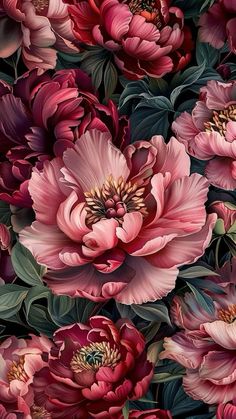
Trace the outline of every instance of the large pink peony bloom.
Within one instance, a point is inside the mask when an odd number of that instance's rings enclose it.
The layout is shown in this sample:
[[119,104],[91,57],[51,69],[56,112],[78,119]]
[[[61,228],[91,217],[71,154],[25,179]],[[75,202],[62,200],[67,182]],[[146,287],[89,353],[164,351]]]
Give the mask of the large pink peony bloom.
[[19,78],[13,87],[0,80],[0,150],[1,154],[0,171],[0,199],[17,206],[31,207],[32,203],[28,191],[28,180],[33,166],[41,168],[43,160],[50,159],[54,156],[61,156],[66,147],[72,147],[74,140],[87,129],[96,128],[102,131],[110,131],[113,137],[114,142],[122,146],[128,139],[128,129],[126,116],[119,119],[116,107],[113,102],[109,101],[108,105],[102,105],[99,101],[98,95],[94,92],[90,78],[80,70],[64,70],[56,72],[52,78],[48,72],[38,77],[35,69]]
[[131,79],[139,79],[146,75],[153,77],[161,77],[170,71],[183,68],[189,61],[191,57],[190,51],[192,47],[192,43],[188,29],[184,28],[184,16],[182,11],[176,7],[170,7],[170,0],[160,0],[144,2],[137,0],[130,0],[126,1],[118,0],[65,0],[66,3],[75,3],[69,7],[69,11],[73,24],[74,35],[82,44],[99,45],[105,48],[114,54],[115,63],[123,72],[125,76]]
[[48,339],[44,337],[39,337],[31,335],[31,339],[18,339],[13,336],[1,343],[0,348],[0,362],[1,366],[0,373],[0,402],[2,402],[8,411],[21,409],[22,406],[25,412],[26,405],[31,406],[33,403],[33,393],[31,385],[33,381],[34,374],[46,365],[42,358],[42,354],[45,352],[49,352],[52,345]]
[[205,171],[205,175],[213,185],[225,189],[232,190],[236,188],[236,81],[227,83],[223,83],[216,81],[209,81],[206,87],[201,88],[199,100],[196,104],[191,114],[184,112],[173,122],[172,128],[178,140],[184,144],[188,153],[199,159],[208,161]]
[[118,419],[122,408],[127,400],[137,400],[145,395],[153,375],[153,364],[147,360],[147,355],[145,351],[145,340],[141,333],[128,321],[120,320],[115,324],[108,318],[100,316],[90,317],[88,325],[78,323],[60,328],[54,335],[53,339],[56,345],[48,362],[48,367],[43,368],[35,377],[33,384],[35,401],[38,406],[42,406],[56,418],[68,418],[77,417],[82,419],[93,418],[107,419],[111,418]]
[[215,310],[211,315],[202,308],[196,301],[194,297],[191,293],[187,293],[184,298],[176,296],[173,301],[172,312],[172,320],[184,330],[177,333],[170,338],[165,338],[164,349],[160,356],[161,359],[167,358],[175,360],[186,367],[186,375],[183,379],[184,390],[193,398],[202,400],[209,404],[222,403],[226,403],[230,401],[235,397],[236,391],[236,259],[232,259],[232,266],[229,261],[219,272],[220,276],[208,278],[222,286],[223,294],[211,293],[214,303]]
[[232,52],[236,53],[236,36],[235,32],[236,18],[236,4],[234,0],[217,0],[207,12],[202,15],[199,22],[200,28],[199,33],[201,41],[210,43],[214,47],[219,49],[223,47],[226,41],[228,41],[230,48]]
[[62,0],[23,0],[19,1],[15,0],[0,0],[0,35],[1,39],[0,50],[0,57],[4,58],[8,57],[12,54],[20,47],[22,47],[22,56],[25,64],[29,69],[38,68],[41,72],[46,69],[55,69],[57,57],[56,50],[57,49],[67,52],[74,52],[79,50],[73,44],[74,36],[72,30],[72,24],[68,14],[68,6],[64,4]]
[[162,298],[174,288],[179,266],[197,260],[202,254],[209,243],[216,218],[215,214],[206,215],[204,204],[207,198],[208,184],[205,178],[197,174],[189,176],[190,160],[182,145],[173,137],[167,146],[161,136],[154,136],[150,142],[140,141],[126,147],[123,153],[112,144],[110,134],[92,130],[87,132],[78,139],[74,148],[67,149],[61,157],[45,163],[43,171],[34,170],[28,186],[33,202],[36,219],[31,225],[20,232],[20,242],[29,249],[40,264],[46,265],[49,270],[46,280],[49,287],[57,294],[65,294],[73,296],[83,296],[98,301],[114,297],[119,301],[127,304],[151,301]]

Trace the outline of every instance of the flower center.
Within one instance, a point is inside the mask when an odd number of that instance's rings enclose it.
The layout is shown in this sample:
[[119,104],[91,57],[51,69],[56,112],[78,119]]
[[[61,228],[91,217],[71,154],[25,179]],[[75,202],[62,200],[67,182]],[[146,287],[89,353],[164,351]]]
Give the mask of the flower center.
[[89,192],[85,193],[87,216],[87,222],[90,224],[95,223],[101,219],[106,219],[115,218],[120,223],[122,223],[124,215],[129,212],[139,211],[145,217],[148,213],[143,199],[144,188],[140,188],[137,184],[131,184],[131,182],[125,182],[122,176],[117,181],[113,179],[112,174],[109,177],[100,189],[96,187]]
[[120,354],[117,348],[111,348],[110,343],[109,342],[93,343],[87,346],[84,346],[80,349],[74,353],[71,362],[71,368],[76,374],[84,370],[92,370],[96,371],[102,366],[106,366],[115,367],[120,358]]
[[31,409],[31,415],[32,419],[51,419],[51,414],[42,407],[34,405],[33,405]]
[[32,2],[34,6],[36,11],[40,13],[45,12],[43,11],[49,7],[49,0],[32,0]]
[[24,369],[24,356],[21,356],[18,362],[14,361],[12,363],[9,370],[7,375],[9,382],[16,379],[24,382],[27,382],[28,378],[29,378],[26,373]]
[[147,20],[145,21],[151,22],[157,26],[157,28],[161,28],[162,24],[160,14],[157,3],[157,1],[153,0],[148,0],[144,1],[140,0],[132,0],[130,1],[129,2],[129,7],[131,11],[133,14],[137,14],[142,16]]
[[222,309],[218,310],[219,319],[222,320],[227,323],[233,323],[236,319],[236,304],[232,304],[234,305],[230,305],[227,309]]
[[204,123],[205,129],[205,131],[210,132],[215,131],[219,132],[222,136],[225,136],[226,132],[226,126],[229,121],[236,121],[236,105],[231,105],[226,109],[218,111],[213,110],[213,115],[211,121],[206,122]]

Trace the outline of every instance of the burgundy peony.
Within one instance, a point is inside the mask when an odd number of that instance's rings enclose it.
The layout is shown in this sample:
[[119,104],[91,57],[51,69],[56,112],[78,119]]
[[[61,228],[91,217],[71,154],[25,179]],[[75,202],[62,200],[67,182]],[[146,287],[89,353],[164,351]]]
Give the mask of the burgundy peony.
[[81,44],[100,45],[114,54],[114,59],[116,64],[127,78],[134,79],[138,79],[148,75],[152,77],[160,77],[174,70],[178,70],[182,68],[189,62],[191,57],[192,42],[189,29],[184,28],[184,16],[182,11],[177,7],[170,7],[170,0],[157,0],[144,2],[140,0],[129,0],[125,1],[119,0],[65,0],[65,3],[74,3],[69,7],[69,11],[73,24],[73,28],[74,34]]
[[208,183],[204,177],[198,174],[190,174],[190,160],[183,146],[173,137],[166,146],[162,137],[154,136],[150,142],[140,141],[126,147],[123,153],[112,144],[110,133],[89,130],[77,140],[74,148],[70,148],[65,151],[62,158],[56,158],[49,162],[45,162],[43,171],[34,170],[29,184],[36,220],[20,232],[20,240],[32,253],[38,262],[49,268],[45,280],[54,293],[86,297],[96,301],[113,298],[125,304],[140,303],[157,300],[166,295],[174,288],[179,266],[197,260],[203,253],[210,241],[216,218],[215,213],[207,216],[204,204],[207,198]]
[[53,69],[56,65],[57,54],[56,49],[66,52],[77,52],[78,48],[73,44],[74,38],[72,30],[72,24],[68,14],[68,7],[64,4],[62,0],[23,0],[19,1],[15,0],[0,0],[0,36],[2,41],[0,45],[0,57],[3,58],[9,57],[21,47],[23,60],[28,69],[38,68],[39,72],[43,72],[46,69]]
[[185,145],[186,149],[190,154],[198,159],[206,161],[205,175],[213,185],[225,189],[232,190],[236,188],[236,81],[225,83],[217,81],[208,81],[207,86],[201,87],[199,99],[193,109],[191,114],[184,112],[173,122],[172,128],[178,140]]
[[34,71],[27,73],[17,80],[12,88],[4,82],[0,80],[0,137],[1,141],[0,150],[1,154],[0,171],[0,199],[17,206],[31,207],[32,203],[28,191],[28,180],[31,175],[32,167],[37,166],[40,170],[43,161],[54,156],[61,156],[66,147],[72,147],[76,138],[88,129],[96,128],[102,131],[107,131],[111,132],[114,142],[122,146],[126,142],[128,137],[127,122],[125,116],[119,119],[116,107],[113,102],[109,101],[108,105],[102,105],[92,87],[90,78],[80,70],[64,70],[56,72],[52,78],[48,72],[40,76]]
[[214,303],[214,309],[211,315],[195,300],[193,293],[186,293],[184,297],[175,296],[173,301],[172,310],[172,320],[176,324],[183,330],[177,333],[173,336],[164,340],[164,346],[165,350],[160,355],[161,359],[167,358],[175,360],[186,367],[186,375],[183,379],[183,385],[186,392],[194,399],[201,400],[208,404],[226,403],[232,401],[236,393],[236,257],[230,261],[218,271],[219,276],[213,277],[212,275],[209,279],[222,287],[222,293],[212,292],[210,293]]
[[85,325],[79,323],[63,327],[56,331],[53,338],[55,345],[51,352],[48,365],[35,375],[33,386],[34,390],[35,403],[40,406],[57,418],[68,418],[77,417],[81,419],[94,418],[106,419],[120,417],[120,413],[127,400],[136,400],[144,396],[148,389],[153,373],[153,364],[147,360],[144,337],[129,321],[120,320],[115,324],[108,318],[100,316],[90,317],[89,324]]
[[202,15],[199,22],[200,28],[199,33],[201,41],[210,43],[214,47],[218,49],[222,48],[227,40],[230,48],[233,53],[236,53],[236,35],[235,31],[236,19],[236,2],[233,0],[217,0],[209,9],[207,12]]

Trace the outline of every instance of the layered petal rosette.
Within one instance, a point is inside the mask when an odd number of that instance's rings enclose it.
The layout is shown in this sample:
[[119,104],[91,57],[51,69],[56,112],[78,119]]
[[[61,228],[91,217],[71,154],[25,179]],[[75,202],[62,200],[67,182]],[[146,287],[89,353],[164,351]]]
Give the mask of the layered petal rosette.
[[223,47],[227,40],[232,52],[236,53],[236,37],[235,33],[236,17],[236,4],[234,0],[217,0],[208,10],[208,11],[201,16],[199,23],[200,27],[199,34],[201,41],[210,43],[215,48],[219,49]]
[[[220,276],[216,277],[210,277],[210,280],[222,287],[222,293],[214,292],[210,293],[214,303],[214,311],[210,314],[201,306],[196,301],[192,293],[186,293],[184,297],[174,297],[172,309],[172,319],[183,331],[178,332],[173,336],[164,340],[164,346],[165,350],[160,355],[161,359],[167,358],[172,359],[183,365],[186,369],[186,375],[183,379],[183,385],[186,392],[194,399],[201,400],[209,404],[226,403],[232,401],[236,393],[236,274],[236,258],[229,262],[219,271]],[[219,408],[223,411],[223,407]]]
[[128,139],[128,128],[126,116],[119,118],[116,106],[111,100],[106,106],[101,104],[97,95],[92,86],[90,78],[78,69],[57,71],[52,77],[48,72],[38,77],[36,70],[27,73],[17,80],[13,87],[0,80],[0,150],[1,154],[0,171],[0,199],[17,206],[30,207],[32,203],[28,191],[28,180],[31,175],[32,167],[42,168],[42,162],[55,156],[61,156],[66,148],[71,147],[78,136],[88,129],[96,128],[102,131],[110,131],[115,142],[121,147]]
[[150,142],[140,141],[126,147],[123,153],[112,143],[110,134],[90,129],[76,141],[74,148],[68,148],[61,157],[45,163],[42,171],[34,169],[29,186],[36,218],[32,225],[22,230],[19,237],[21,243],[29,249],[40,264],[46,265],[48,272],[45,280],[54,293],[75,296],[84,296],[96,301],[113,298],[125,304],[140,303],[159,299],[166,295],[174,288],[179,266],[197,260],[208,246],[216,219],[216,214],[206,215],[204,203],[207,199],[208,183],[204,177],[198,174],[190,174],[190,160],[183,146],[173,137],[166,146],[162,137],[154,136]]
[[142,1],[138,0],[129,0],[125,1],[119,0],[84,0],[64,1],[67,3],[75,3],[69,6],[69,11],[73,24],[73,31],[75,36],[81,44],[95,45],[99,45],[114,54],[114,59],[116,64],[122,71],[127,78],[134,79],[138,79],[148,75],[152,77],[161,77],[169,72],[183,68],[190,60],[191,56],[192,42],[189,29],[184,27],[184,16],[182,11],[177,7],[171,7],[169,0]]
[[[44,361],[42,356],[44,352],[48,353],[52,345],[48,339],[44,337],[38,337],[31,334],[31,339],[18,339],[13,336],[2,342],[0,346],[0,362],[1,366],[0,373],[0,400],[7,412],[20,411],[27,412],[29,406],[33,405],[33,393],[31,384],[32,384],[34,374],[46,365],[46,362]],[[4,412],[3,407],[0,407],[0,413]]]
[[43,406],[54,418],[67,418],[78,417],[82,419],[93,418],[107,419],[114,418],[119,419],[122,408],[127,400],[135,400],[145,396],[153,374],[153,364],[147,360],[147,355],[145,351],[145,340],[141,333],[128,321],[120,320],[115,324],[108,318],[100,316],[91,317],[87,325],[79,323],[63,327],[56,331],[53,339],[56,346],[52,351],[52,355],[49,359],[48,366],[44,368],[35,376],[33,385],[35,402],[38,406]]
[[232,190],[236,188],[236,81],[225,83],[217,81],[209,81],[206,86],[200,89],[200,96],[191,114],[184,112],[173,122],[172,128],[178,140],[184,144],[189,154],[201,160],[206,160],[207,164],[205,170],[205,175],[213,185],[225,189]]
[[39,72],[49,69],[55,68],[57,56],[56,49],[67,52],[74,52],[79,50],[72,42],[75,40],[72,29],[72,23],[68,13],[68,6],[61,0],[23,0],[19,1],[15,0],[0,0],[0,34],[3,41],[0,45],[0,58],[5,58],[10,56],[21,47],[23,60],[28,69],[38,68]]

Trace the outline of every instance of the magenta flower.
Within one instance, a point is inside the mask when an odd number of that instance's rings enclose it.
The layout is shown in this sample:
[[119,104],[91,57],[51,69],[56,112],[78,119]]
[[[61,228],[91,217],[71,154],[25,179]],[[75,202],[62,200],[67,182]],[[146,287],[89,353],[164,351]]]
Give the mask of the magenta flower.
[[0,0],[0,30],[2,41],[0,48],[0,57],[5,58],[10,56],[20,47],[22,47],[22,55],[24,62],[28,69],[38,68],[41,72],[46,69],[55,69],[57,56],[56,49],[66,52],[74,52],[79,50],[71,43],[74,39],[72,28],[72,24],[68,14],[68,6],[64,4],[62,0],[23,0],[19,1],[15,0]]
[[209,243],[216,218],[215,214],[206,215],[204,203],[207,197],[208,184],[205,178],[197,174],[189,176],[190,160],[182,145],[173,137],[166,146],[162,137],[154,136],[150,142],[140,141],[126,147],[123,153],[112,144],[110,134],[92,130],[82,135],[76,142],[74,148],[70,148],[65,151],[62,158],[56,158],[49,162],[45,162],[43,171],[34,170],[28,186],[33,202],[36,219],[31,225],[20,232],[20,242],[29,249],[40,264],[46,265],[49,271],[45,279],[49,287],[57,294],[87,297],[96,301],[112,298],[127,304],[158,300],[168,294],[174,287],[178,271],[177,266],[193,262],[201,256]]
[[190,60],[191,56],[192,42],[189,36],[189,31],[184,30],[184,16],[182,11],[176,7],[170,7],[170,0],[160,0],[144,2],[137,0],[126,1],[118,0],[103,0],[99,1],[87,0],[70,1],[65,0],[65,3],[75,3],[69,7],[69,11],[73,24],[74,35],[82,44],[99,45],[110,51],[114,54],[115,63],[121,69],[125,76],[131,79],[138,79],[148,75],[152,77],[161,77],[167,73],[184,67]]
[[210,43],[214,47],[218,49],[222,48],[227,40],[228,41],[230,48],[233,53],[236,53],[236,36],[235,32],[236,18],[236,4],[234,0],[217,0],[209,9],[207,12],[202,15],[199,22],[200,28],[199,33],[201,41]]
[[34,374],[46,365],[42,358],[43,352],[49,352],[52,345],[48,339],[44,337],[38,337],[31,335],[31,339],[27,340],[23,339],[18,339],[13,336],[7,339],[1,343],[0,348],[1,369],[0,372],[0,400],[4,405],[8,411],[14,410],[22,410],[18,408],[23,406],[23,411],[26,411],[26,405],[32,406],[33,402],[33,392],[31,386]]
[[52,78],[47,72],[38,77],[36,71],[27,73],[17,80],[13,88],[2,81],[0,85],[0,130],[1,142],[0,149],[2,157],[0,164],[0,199],[17,206],[31,207],[32,202],[28,193],[28,180],[31,175],[32,167],[36,166],[40,169],[45,159],[50,159],[54,156],[61,156],[66,147],[71,147],[78,136],[88,129],[96,128],[102,131],[110,131],[116,144],[123,147],[128,137],[128,125],[125,117],[119,118],[116,107],[113,102],[109,101],[108,105],[102,105],[92,87],[90,78],[80,70],[63,70],[56,72]]
[[145,341],[142,335],[131,323],[120,319],[115,325],[110,319],[100,316],[90,318],[88,325],[78,323],[60,328],[54,335],[54,340],[56,347],[52,349],[52,355],[49,360],[48,365],[35,375],[33,386],[35,402],[38,406],[42,406],[55,417],[60,418],[79,417],[85,419],[90,417],[103,419],[118,418],[122,408],[127,400],[135,400],[145,396],[153,374],[153,364],[147,360],[147,355],[145,351]]
[[184,144],[189,154],[199,159],[208,161],[205,170],[205,175],[213,185],[225,189],[232,190],[236,188],[236,81],[227,83],[223,83],[216,81],[208,81],[207,86],[200,89],[200,96],[191,114],[184,112],[173,122],[172,128],[178,140]]
[[160,355],[161,359],[168,358],[176,361],[183,365],[186,369],[186,375],[183,379],[183,385],[186,392],[194,399],[201,400],[208,404],[225,403],[232,401],[236,393],[236,276],[236,258],[229,262],[219,271],[220,276],[208,278],[222,286],[225,294],[211,293],[215,309],[211,315],[202,308],[196,301],[192,293],[186,293],[184,297],[180,297],[176,296],[173,301],[172,312],[172,319],[183,331],[177,333],[170,338],[165,338],[164,343],[165,350]]

